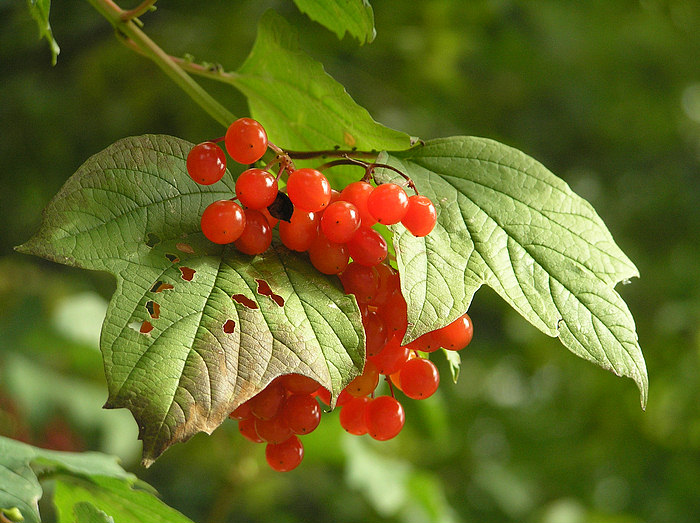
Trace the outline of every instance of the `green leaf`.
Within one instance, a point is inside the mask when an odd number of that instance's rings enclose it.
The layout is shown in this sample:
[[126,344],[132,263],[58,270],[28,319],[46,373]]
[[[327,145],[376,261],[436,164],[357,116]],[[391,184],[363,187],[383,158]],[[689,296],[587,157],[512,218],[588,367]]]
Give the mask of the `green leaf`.
[[275,12],[267,11],[259,23],[257,40],[248,58],[232,78],[232,82],[248,99],[252,115],[264,125],[271,140],[278,145],[290,150],[331,149],[336,146],[346,149],[355,147],[361,150],[400,150],[410,147],[410,139],[408,135],[385,127],[374,121],[366,110],[355,103],[342,86],[325,72],[322,66],[299,48],[297,31]]
[[60,49],[53,35],[49,21],[49,17],[51,2],[51,0],[27,0],[29,9],[32,16],[36,22],[39,28],[40,38],[44,38],[48,42],[52,55],[52,65],[56,65],[57,61],[57,57],[60,52]]
[[191,520],[158,499],[152,493],[141,490],[126,482],[108,477],[94,477],[89,480],[73,477],[61,477],[56,480],[54,500],[59,516],[59,523],[105,523],[112,521],[123,523],[192,523]]
[[253,257],[241,254],[232,247],[212,244],[200,233],[199,216],[211,201],[231,197],[235,184],[230,174],[213,186],[199,186],[186,174],[185,159],[193,144],[168,136],[143,136],[121,140],[88,160],[68,181],[46,208],[40,231],[18,250],[69,265],[113,273],[118,285],[107,311],[100,342],[109,391],[106,408],[128,408],[136,419],[144,446],[144,462],[147,466],[169,446],[202,431],[210,433],[240,404],[259,392],[277,376],[294,372],[314,378],[335,396],[362,369],[364,358],[364,334],[356,301],[343,293],[339,280],[316,272],[303,254],[293,253],[275,242],[265,254]]
[[131,482],[135,481],[135,477],[122,469],[117,463],[116,458],[102,454],[89,452],[85,453],[72,453],[47,450],[38,448],[0,436],[0,509],[17,509],[26,523],[36,523],[40,521],[38,502],[43,493],[36,470],[40,470],[42,474],[60,473],[87,478],[96,475]]
[[337,35],[341,40],[346,32],[359,40],[360,44],[369,43],[373,41],[376,35],[373,11],[371,6],[367,0],[294,0],[299,10],[305,13],[313,20],[323,25]]
[[[614,242],[608,230],[590,205],[571,191],[568,185],[537,162],[519,151],[491,140],[471,137],[454,137],[429,142],[422,146],[390,156],[388,161],[412,178],[421,193],[431,198],[438,208],[438,225],[426,238],[415,238],[400,225],[394,226],[397,261],[402,275],[402,288],[408,303],[410,326],[406,336],[409,340],[452,321],[467,310],[477,289],[484,283],[492,288],[529,322],[550,336],[558,336],[564,345],[575,354],[619,375],[632,378],[640,388],[642,406],[646,404],[648,384],[645,363],[638,343],[633,319],[625,303],[613,288],[617,283],[638,275],[637,269]],[[397,176],[385,169],[382,180]]]
[[448,363],[451,375],[454,383],[457,383],[459,377],[461,366],[461,357],[459,352],[453,350],[441,349]]

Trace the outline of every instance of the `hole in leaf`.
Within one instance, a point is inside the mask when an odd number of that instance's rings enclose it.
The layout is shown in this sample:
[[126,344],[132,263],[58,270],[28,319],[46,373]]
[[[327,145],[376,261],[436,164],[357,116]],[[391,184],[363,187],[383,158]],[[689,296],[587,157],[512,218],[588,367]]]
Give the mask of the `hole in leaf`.
[[143,334],[147,334],[151,332],[152,331],[154,327],[153,326],[148,320],[142,322],[139,332]]
[[195,252],[192,246],[186,243],[182,242],[178,242],[175,246],[178,250],[184,253],[190,254],[194,254]]
[[234,321],[230,319],[224,323],[222,327],[224,332],[228,334],[230,334],[234,332],[235,326],[235,321]]
[[137,332],[140,332],[140,330],[142,323],[138,321],[134,321],[130,323],[129,322],[128,327]]
[[169,290],[174,288],[174,286],[172,285],[159,280],[153,286],[150,290],[150,292],[157,293],[159,293],[165,290]]
[[178,263],[180,260],[176,255],[168,253],[166,253],[165,256],[171,263]]
[[271,288],[268,283],[264,280],[256,279],[258,285],[257,292],[262,295],[270,297],[278,306],[283,307],[284,305],[284,299],[279,295],[273,292]]
[[256,302],[242,294],[234,294],[232,297],[233,300],[242,305],[250,309],[258,309],[258,306]]
[[145,242],[148,247],[152,248],[154,247],[161,242],[161,238],[157,235],[153,233],[147,233]]
[[294,207],[290,199],[285,193],[278,191],[276,199],[268,208],[270,215],[279,220],[290,222]]
[[194,269],[187,267],[179,267],[179,269],[181,273],[182,279],[186,281],[192,281],[193,277],[196,272]]
[[145,305],[148,312],[152,319],[158,319],[160,316],[160,305],[157,303],[151,300],[149,300]]

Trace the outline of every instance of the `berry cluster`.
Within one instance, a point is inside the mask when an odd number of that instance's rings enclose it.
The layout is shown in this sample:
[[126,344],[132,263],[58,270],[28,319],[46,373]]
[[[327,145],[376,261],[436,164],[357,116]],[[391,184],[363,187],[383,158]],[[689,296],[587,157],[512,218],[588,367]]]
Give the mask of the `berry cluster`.
[[[308,252],[312,264],[323,274],[341,274],[351,259],[368,267],[382,262],[387,257],[387,243],[373,225],[392,225],[400,222],[415,236],[426,236],[436,224],[436,210],[430,199],[418,194],[409,196],[399,184],[387,183],[374,186],[368,182],[373,178],[373,169],[385,165],[365,162],[349,158],[326,164],[348,163],[365,167],[365,175],[362,180],[350,184],[340,192],[333,190],[327,178],[318,170],[310,168],[295,168],[290,155],[268,142],[265,130],[258,122],[249,118],[242,118],[232,123],[224,136],[225,147],[230,157],[239,163],[253,164],[262,158],[269,147],[277,153],[275,159],[264,169],[252,167],[243,172],[236,181],[234,199],[216,201],[207,207],[201,217],[202,232],[212,243],[232,244],[241,252],[252,255],[265,252],[272,242],[272,228],[279,223],[279,236],[283,244],[293,251]],[[226,155],[214,142],[204,142],[194,146],[187,158],[187,171],[197,183],[208,185],[220,180],[226,170]],[[279,192],[279,178],[286,173],[286,194]],[[276,176],[268,170],[275,165],[280,169]]]
[[[416,189],[409,178],[389,165],[364,162],[345,155],[316,169],[294,167],[291,154],[268,142],[265,130],[255,119],[243,118],[232,123],[223,139],[228,156],[239,163],[256,164],[270,148],[276,157],[263,169],[250,166],[236,181],[234,199],[216,201],[207,207],[201,217],[202,232],[211,241],[220,244],[232,244],[241,252],[252,255],[264,253],[271,244],[273,228],[279,223],[279,240],[290,250],[308,253],[312,265],[322,273],[339,276],[345,292],[354,295],[361,310],[366,343],[366,359],[362,374],[350,382],[337,399],[341,426],[352,435],[368,434],[379,441],[396,437],[404,425],[405,415],[394,389],[413,399],[427,399],[437,390],[440,378],[437,368],[426,356],[437,349],[459,350],[467,346],[472,338],[472,323],[466,314],[448,326],[426,334],[406,345],[401,344],[407,329],[407,306],[400,289],[399,273],[387,262],[387,243],[376,227],[402,223],[414,236],[423,237],[430,233],[436,224],[436,210],[430,199],[418,194],[408,195],[402,186],[392,183],[372,184],[374,169],[380,167],[391,169],[402,175],[411,189]],[[266,458],[272,468],[279,471],[291,471],[302,462],[304,451],[299,436],[312,432],[320,422],[322,404],[330,406],[330,392],[313,380],[298,374],[288,374],[275,379],[265,389],[232,412],[242,435],[253,442],[266,443]],[[187,158],[187,171],[196,182],[208,185],[220,180],[226,169],[226,155],[213,141],[194,146]],[[322,173],[323,168],[341,164],[357,165],[366,169],[363,178],[336,192]],[[382,374],[389,385],[390,395],[375,395]],[[284,174],[287,186],[280,192],[279,181]],[[278,169],[277,176],[269,172],[274,166]]]

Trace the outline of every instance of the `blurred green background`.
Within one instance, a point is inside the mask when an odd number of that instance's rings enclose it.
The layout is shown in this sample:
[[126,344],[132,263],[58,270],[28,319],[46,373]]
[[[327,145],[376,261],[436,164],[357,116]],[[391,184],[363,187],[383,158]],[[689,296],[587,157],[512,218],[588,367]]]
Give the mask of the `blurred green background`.
[[[305,438],[306,456],[301,468],[285,475],[272,472],[264,463],[263,449],[243,441],[232,422],[171,449],[148,470],[140,467],[135,423],[126,411],[101,411],[107,393],[97,344],[100,326],[114,283],[110,276],[71,269],[12,252],[12,247],[26,241],[39,225],[41,209],[85,159],[124,136],[163,132],[196,141],[223,134],[221,130],[154,66],[121,45],[106,22],[85,2],[54,2],[51,20],[61,51],[57,67],[50,67],[50,55],[22,1],[0,3],[1,224],[0,229],[0,433],[52,448],[97,450],[120,455],[124,464],[158,489],[165,501],[198,522],[491,522],[574,523],[698,522],[700,513],[700,4],[695,0],[591,0],[586,2],[507,0],[375,0],[376,42],[360,48],[350,39],[341,40],[309,20],[289,1],[160,1],[156,13],[143,16],[148,34],[170,52],[237,68],[253,44],[257,18],[272,6],[302,29],[302,44],[378,121],[423,138],[463,134],[487,136],[522,149],[548,166],[595,206],[622,248],[638,266],[643,277],[619,288],[634,314],[651,381],[647,412],[641,411],[636,386],[571,355],[558,342],[536,331],[485,288],[477,294],[471,309],[476,339],[463,355],[462,377],[455,386],[446,379],[435,398],[407,404],[407,425],[401,436],[386,444],[344,435],[332,413],[315,433]],[[204,84],[237,115],[246,115],[245,99],[225,86]]]

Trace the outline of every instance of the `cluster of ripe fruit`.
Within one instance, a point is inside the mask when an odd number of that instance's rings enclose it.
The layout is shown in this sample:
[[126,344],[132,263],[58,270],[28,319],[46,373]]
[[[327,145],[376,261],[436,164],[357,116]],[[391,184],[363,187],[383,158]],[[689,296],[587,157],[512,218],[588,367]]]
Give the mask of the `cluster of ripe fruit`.
[[[391,225],[401,222],[414,236],[426,236],[436,224],[436,210],[429,198],[416,194],[409,196],[401,185],[390,183],[373,186],[370,182],[374,169],[382,165],[352,159],[340,160],[365,167],[365,178],[347,186],[340,192],[333,190],[327,178],[318,170],[310,168],[295,168],[289,155],[269,142],[264,128],[257,121],[242,117],[231,124],[224,138],[226,151],[233,160],[245,164],[255,164],[269,148],[278,153],[265,169],[250,167],[236,179],[234,199],[215,201],[205,209],[201,217],[201,231],[211,241],[218,244],[232,244],[243,253],[251,255],[264,253],[272,242],[272,228],[279,223],[279,236],[282,243],[293,251],[308,252],[312,264],[323,274],[341,274],[351,259],[364,265],[376,265],[387,257],[387,243],[373,225]],[[215,142],[203,142],[193,147],[187,158],[187,171],[197,183],[208,185],[220,180],[226,169],[226,155]],[[278,190],[282,174],[287,174],[285,192]],[[278,167],[277,176],[267,169]]]
[[[255,120],[243,117],[231,124],[224,138],[225,148],[232,159],[243,164],[256,164],[270,148],[277,155],[264,169],[250,167],[236,179],[234,199],[216,201],[207,207],[201,217],[202,232],[211,241],[220,244],[232,244],[243,253],[251,255],[264,253],[272,242],[272,228],[279,224],[279,238],[286,247],[294,251],[307,252],[314,267],[323,274],[338,274],[346,293],[354,295],[361,310],[365,337],[366,360],[362,374],[350,382],[337,399],[342,427],[351,434],[368,434],[376,440],[389,440],[401,432],[405,419],[404,409],[395,396],[394,388],[413,399],[426,399],[437,390],[440,378],[437,367],[425,356],[441,347],[450,350],[461,350],[472,340],[472,323],[466,314],[446,327],[425,334],[407,345],[401,345],[407,329],[407,307],[400,288],[399,274],[387,261],[387,243],[374,226],[400,223],[416,236],[421,237],[430,233],[436,224],[436,209],[429,199],[416,193],[409,197],[401,185],[390,183],[372,185],[373,170],[378,167],[393,168],[385,164],[367,163],[348,157],[330,164],[348,163],[365,167],[365,175],[362,180],[349,184],[341,192],[335,191],[320,170],[305,168],[296,169],[289,154],[268,141],[264,128]],[[315,381],[299,374],[288,374],[275,379],[262,391],[232,412],[230,417],[237,420],[240,433],[253,442],[265,442],[267,462],[276,471],[290,471],[300,464],[304,451],[299,436],[310,433],[320,422],[322,404],[330,406],[330,393]],[[220,180],[226,169],[226,155],[215,142],[205,142],[194,146],[187,158],[187,169],[191,177],[200,184],[208,185]],[[390,395],[374,395],[382,374],[389,385]],[[286,173],[286,192],[279,191],[279,180]],[[279,169],[276,176],[269,171],[272,167]],[[401,173],[407,180],[408,186],[415,190],[411,181]]]

